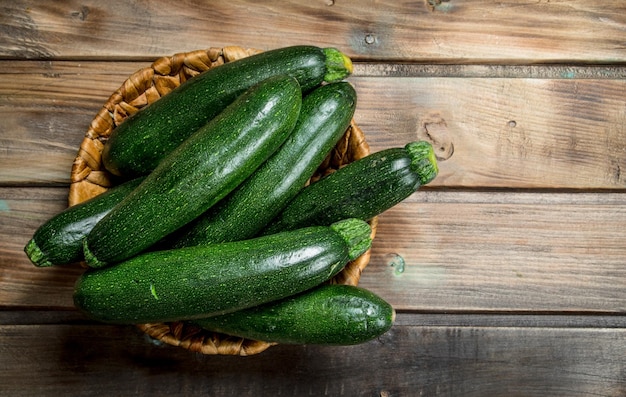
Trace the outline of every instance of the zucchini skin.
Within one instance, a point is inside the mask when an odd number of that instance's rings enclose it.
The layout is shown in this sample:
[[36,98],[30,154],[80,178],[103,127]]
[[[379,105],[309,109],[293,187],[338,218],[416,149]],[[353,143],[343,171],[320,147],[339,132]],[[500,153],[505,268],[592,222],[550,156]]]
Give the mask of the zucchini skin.
[[338,273],[352,257],[354,249],[358,245],[363,251],[371,247],[370,228],[365,222],[351,219],[342,221],[328,227],[313,227],[240,241],[144,253],[109,268],[87,270],[76,282],[73,296],[76,307],[94,319],[104,322],[126,324],[175,321],[200,318],[243,309],[286,297],[307,290],[324,282]]
[[193,321],[194,323],[207,330],[250,339],[283,344],[352,345],[363,343],[381,336],[391,328],[395,319],[395,311],[391,305],[379,296],[365,289],[349,285],[327,284],[288,298],[243,310]]
[[369,220],[397,204],[434,179],[438,172],[437,162],[431,145],[423,140],[409,143],[403,147],[389,148],[369,155],[349,164],[311,184],[302,190],[288,205],[264,230],[261,234],[271,234],[279,231],[315,225],[326,225],[345,218],[355,218],[363,220]]
[[296,79],[286,76],[277,76],[268,79],[251,88],[166,157],[153,172],[149,174],[141,184],[102,219],[92,230],[84,241],[84,253],[87,265],[97,268],[108,266],[137,254],[196,218],[232,191],[261,165],[288,137],[297,121],[302,101],[302,94]]
[[293,46],[268,51],[221,65],[191,78],[163,97],[131,116],[113,130],[103,149],[102,157],[105,168],[115,175],[129,177],[147,174],[155,168],[161,160],[195,131],[218,114],[246,90],[271,76],[287,74],[297,79],[303,91],[307,91],[327,80],[341,79],[352,72],[352,62],[336,49],[324,49],[313,46]]
[[231,194],[196,220],[184,227],[168,239],[172,248],[239,240],[250,238],[258,234],[287,204],[305,185],[307,181],[342,136],[349,125],[355,110],[357,99],[355,89],[348,82],[338,82],[319,87],[304,97],[300,115],[292,133],[282,147]]
[[23,250],[35,266],[42,267],[75,263],[83,260],[83,240],[97,223],[118,203],[140,184],[144,178],[138,177],[114,187],[86,201],[68,208],[49,219],[37,229]]

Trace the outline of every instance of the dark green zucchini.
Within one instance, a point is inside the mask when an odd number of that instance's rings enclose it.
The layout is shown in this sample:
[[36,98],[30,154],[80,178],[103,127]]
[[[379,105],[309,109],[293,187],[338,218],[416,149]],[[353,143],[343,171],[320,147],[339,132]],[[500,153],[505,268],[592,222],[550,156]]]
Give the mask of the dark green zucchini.
[[360,220],[348,219],[336,223],[329,227],[312,227],[241,241],[145,253],[108,268],[87,270],[76,282],[73,301],[78,308],[96,320],[113,323],[141,323],[174,321],[200,318],[235,311],[291,296],[319,285],[337,274],[347,262],[359,256],[371,246],[370,229],[368,224]]
[[417,141],[400,148],[392,148],[373,153],[344,167],[308,186],[299,193],[278,216],[268,226],[261,234],[269,234],[284,230],[289,230],[305,226],[330,224],[340,219],[353,218],[369,220],[402,201],[421,187],[434,179],[438,172],[437,162],[431,145],[424,141]]
[[302,94],[296,79],[286,76],[276,76],[268,79],[250,89],[166,157],[152,173],[129,195],[114,208],[94,227],[85,240],[84,253],[87,264],[92,267],[103,267],[126,259],[142,251],[199,216],[233,190],[250,175],[286,140],[296,123],[302,103]]
[[114,129],[104,147],[102,157],[105,168],[114,174],[129,177],[146,174],[153,170],[162,159],[195,131],[219,113],[239,95],[252,86],[270,77],[277,75],[289,75],[296,78],[305,92],[317,86],[324,81],[330,82],[340,80],[352,72],[352,64],[349,58],[339,51],[332,48],[323,49],[312,46],[293,46],[268,51],[222,65],[202,73],[188,80],[162,98],[137,112]]
[[178,248],[193,245],[240,240],[255,236],[264,228],[305,185],[307,181],[347,129],[353,116],[356,104],[356,91],[347,81],[324,85],[314,90],[304,98],[299,118],[292,133],[280,149],[231,194],[200,217],[168,239],[170,246]]
[[103,218],[111,209],[139,185],[144,178],[139,177],[112,188],[99,195],[79,204],[69,207],[48,220],[36,230],[32,238],[23,249],[34,265],[41,267],[74,263],[83,261],[83,240],[99,220]]
[[197,325],[208,330],[260,341],[288,344],[351,345],[367,342],[382,335],[390,329],[395,319],[395,312],[391,305],[380,297],[365,289],[348,285],[327,284],[281,300],[234,312],[193,321]]

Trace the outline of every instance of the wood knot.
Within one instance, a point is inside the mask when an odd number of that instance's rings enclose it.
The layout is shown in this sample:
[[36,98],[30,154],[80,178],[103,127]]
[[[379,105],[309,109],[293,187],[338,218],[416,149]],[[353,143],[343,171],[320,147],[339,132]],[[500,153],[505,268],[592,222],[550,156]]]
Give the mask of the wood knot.
[[428,9],[432,12],[438,11],[442,11],[446,12],[450,9],[451,5],[449,3],[450,0],[426,0],[426,5]]
[[74,11],[71,12],[71,16],[80,20],[81,21],[85,21],[87,18],[91,10],[86,6],[82,6],[80,10]]
[[419,127],[417,133],[417,139],[429,142],[433,147],[437,160],[444,161],[450,158],[454,152],[454,147],[451,135],[449,132],[447,123],[440,113],[436,112],[431,112],[422,118],[419,123]]

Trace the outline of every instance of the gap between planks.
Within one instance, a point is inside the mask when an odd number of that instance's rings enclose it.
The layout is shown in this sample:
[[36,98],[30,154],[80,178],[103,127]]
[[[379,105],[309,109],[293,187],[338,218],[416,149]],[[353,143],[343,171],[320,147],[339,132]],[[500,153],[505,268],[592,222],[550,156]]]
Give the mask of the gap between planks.
[[[574,64],[499,64],[478,62],[470,64],[441,64],[421,62],[410,62],[360,61],[353,58],[353,76],[358,77],[439,77],[462,78],[518,78],[541,79],[605,79],[609,80],[626,79],[626,64],[600,64],[596,65]],[[121,58],[117,59],[92,57],[88,58],[71,58],[36,60],[22,60],[0,59],[0,63],[7,66],[0,69],[0,74],[33,73],[40,71],[48,77],[59,77],[84,73],[84,64],[106,64],[111,66],[109,73],[115,76],[121,73],[138,69],[148,66],[160,57],[151,57]],[[119,68],[120,72],[116,73]]]
[[[449,312],[419,312],[398,310],[394,326],[475,328],[588,328],[619,329],[626,328],[626,314],[588,313],[576,313],[556,312],[552,313],[530,312]],[[103,326],[107,325],[89,319],[76,310],[12,309],[0,309],[0,325],[61,325],[66,324]]]
[[444,64],[410,63],[362,62],[354,61],[354,77],[440,77],[463,78],[519,78],[542,79],[626,79],[626,65],[576,65],[554,64],[519,65],[479,64]]

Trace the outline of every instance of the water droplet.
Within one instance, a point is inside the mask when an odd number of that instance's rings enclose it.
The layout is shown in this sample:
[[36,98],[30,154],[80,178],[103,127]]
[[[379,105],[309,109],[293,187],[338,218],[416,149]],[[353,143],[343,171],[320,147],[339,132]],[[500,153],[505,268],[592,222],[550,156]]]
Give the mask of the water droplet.
[[152,295],[155,299],[155,300],[159,300],[159,298],[157,294],[155,286],[152,284],[150,284],[150,291]]
[[400,255],[395,253],[391,254],[389,254],[389,260],[388,262],[390,266],[394,268],[394,273],[395,275],[399,275],[403,273],[405,269],[405,262],[404,258]]

